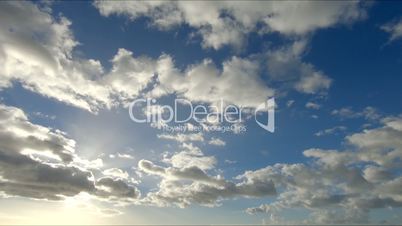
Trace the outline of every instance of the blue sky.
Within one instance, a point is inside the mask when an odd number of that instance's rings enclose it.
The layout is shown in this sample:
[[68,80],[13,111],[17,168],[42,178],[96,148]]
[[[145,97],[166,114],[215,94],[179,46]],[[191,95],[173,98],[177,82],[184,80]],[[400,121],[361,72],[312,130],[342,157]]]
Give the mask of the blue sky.
[[[282,2],[181,1],[25,2],[1,2],[0,13],[0,61],[3,66],[0,70],[0,219],[7,224],[256,224],[300,224],[401,223],[402,187],[402,145],[401,73],[402,63],[402,5],[397,2],[320,1]],[[238,124],[247,130],[243,132],[214,132],[207,129],[214,125],[232,125],[228,122],[215,124],[210,122],[182,124],[171,122],[164,126],[201,126],[202,132],[168,132],[149,123],[137,123],[131,120],[128,111],[130,102],[140,98],[154,98],[158,105],[171,105],[177,98],[205,106],[213,106],[221,99],[229,106],[246,107],[250,110]],[[274,134],[265,130],[254,121],[255,109],[272,96],[276,100]],[[143,106],[135,111],[142,116],[149,110]],[[267,118],[265,109],[257,118]],[[185,110],[179,110],[178,115],[186,115]]]

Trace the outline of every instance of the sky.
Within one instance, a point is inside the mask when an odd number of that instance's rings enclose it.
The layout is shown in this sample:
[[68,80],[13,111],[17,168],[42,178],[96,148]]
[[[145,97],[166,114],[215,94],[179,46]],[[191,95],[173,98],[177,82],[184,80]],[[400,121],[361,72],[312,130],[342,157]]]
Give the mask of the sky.
[[402,74],[402,4],[396,1],[87,1],[0,1],[0,224],[148,224],[400,224],[402,220]]

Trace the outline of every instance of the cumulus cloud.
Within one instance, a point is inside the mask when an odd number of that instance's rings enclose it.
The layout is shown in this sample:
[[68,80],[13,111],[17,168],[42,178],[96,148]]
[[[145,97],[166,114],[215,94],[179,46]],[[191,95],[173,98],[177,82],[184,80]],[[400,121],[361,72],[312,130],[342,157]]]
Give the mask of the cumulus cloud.
[[[235,181],[226,180],[220,175],[214,176],[208,175],[214,167],[202,168],[200,162],[187,165],[174,163],[169,158],[165,162],[170,166],[164,167],[145,160],[140,160],[139,169],[149,174],[161,177],[161,181],[158,186],[158,190],[149,192],[142,201],[152,205],[167,206],[174,205],[185,207],[193,203],[209,206],[219,205],[223,200],[238,197],[262,197],[272,195],[276,195],[273,202],[256,207],[251,207],[245,211],[251,214],[266,213],[276,217],[280,216],[282,209],[304,208],[310,211],[310,217],[304,222],[309,223],[369,223],[369,212],[374,209],[400,207],[402,203],[400,188],[402,180],[399,174],[395,173],[401,169],[402,145],[399,139],[402,135],[402,116],[388,117],[381,119],[382,126],[346,136],[345,140],[349,145],[347,150],[325,150],[317,148],[308,149],[303,152],[304,156],[313,160],[307,163],[283,164],[276,164],[252,171],[247,171],[235,177]],[[198,154],[204,157],[200,149],[190,145],[186,145],[187,149],[178,152],[173,155],[180,156],[184,153]]]
[[[2,2],[0,17],[4,28],[0,32],[0,61],[3,66],[0,70],[0,88],[12,87],[13,82],[20,82],[23,87],[40,94],[79,108],[95,113],[102,108],[110,108],[127,102],[140,95],[145,95],[156,98],[171,94],[190,100],[213,104],[221,100],[228,104],[234,104],[238,106],[254,108],[275,94],[275,90],[262,76],[265,69],[259,57],[233,57],[226,60],[220,65],[215,65],[209,58],[181,69],[177,68],[172,57],[164,54],[155,59],[144,56],[137,56],[127,49],[119,49],[111,61],[112,66],[110,70],[105,70],[100,62],[94,59],[78,58],[74,52],[75,48],[79,43],[74,37],[70,26],[72,22],[62,16],[54,17],[48,12],[52,9],[29,2]],[[250,3],[251,7],[235,2],[232,7],[225,2],[219,3],[212,2],[198,3],[212,10],[201,17],[194,18],[190,12],[202,12],[192,4],[184,2],[111,2],[104,1],[94,3],[105,16],[116,12],[129,15],[133,19],[143,15],[158,15],[161,21],[165,21],[168,11],[171,19],[171,10],[178,10],[178,15],[193,18],[184,20],[203,27],[200,31],[211,41],[226,37],[219,32],[229,33],[228,37],[239,37],[232,35],[233,26],[237,28],[239,22],[231,23],[221,22],[222,18],[218,15],[216,24],[209,28],[210,14],[214,11],[219,15],[224,11],[235,16],[234,19],[249,27],[261,19],[247,19],[247,14],[257,9],[260,15],[260,6]],[[331,83],[331,79],[312,65],[301,61],[301,56],[304,50],[305,42],[297,41],[291,46],[268,53],[268,71],[272,79],[286,79],[293,74],[291,85],[297,90],[303,93],[313,94],[328,89]],[[331,4],[323,8],[343,11],[351,7],[359,11],[357,5],[353,2]],[[272,6],[267,2],[263,6],[281,11],[271,15],[263,20],[274,21],[272,15],[282,15],[281,6]],[[278,29],[287,33],[297,33],[311,30],[307,27],[303,29]],[[314,8],[318,4],[302,3],[300,7]],[[279,27],[274,22],[267,27]],[[327,25],[337,23],[337,19]],[[231,42],[227,40],[221,43]]]
[[[49,13],[51,9],[28,2],[0,2],[0,19],[4,29],[0,30],[0,88],[10,87],[15,81],[21,83],[25,88],[68,104],[93,112],[101,108],[110,108],[140,95],[148,87],[147,96],[158,97],[173,94],[191,100],[213,104],[222,99],[229,103],[245,107],[255,107],[276,93],[261,76],[263,70],[268,70],[269,80],[285,82],[292,88],[302,93],[313,94],[328,90],[333,80],[310,64],[301,60],[306,48],[306,41],[302,37],[315,30],[361,19],[366,14],[359,3],[354,1],[312,2],[289,3],[285,2],[206,2],[190,3],[182,1],[163,2],[151,1],[120,2],[100,1],[95,3],[102,15],[121,14],[127,15],[133,20],[139,17],[149,17],[152,23],[162,29],[169,29],[177,25],[186,24],[196,29],[196,33],[202,37],[204,46],[217,49],[228,44],[241,47],[250,32],[270,33],[275,32],[288,36],[297,36],[291,45],[268,51],[265,56],[267,69],[263,68],[261,62],[253,57],[231,57],[218,66],[208,59],[181,69],[176,66],[172,57],[164,54],[156,59],[136,55],[129,50],[119,49],[111,61],[111,71],[105,71],[99,61],[74,57],[74,49],[78,44],[70,29],[71,22],[63,16],[55,18]],[[277,195],[272,203],[248,209],[249,213],[265,212],[276,213],[281,209],[304,207],[311,211],[316,222],[338,223],[330,215],[342,214],[344,222],[363,222],[367,220],[367,214],[371,209],[402,206],[401,178],[394,170],[400,170],[402,155],[402,116],[382,118],[380,127],[349,135],[345,139],[351,150],[324,150],[316,148],[305,150],[303,155],[313,160],[311,164],[277,164],[251,171],[247,171],[230,181],[219,175],[212,175],[218,162],[214,156],[206,156],[198,147],[184,143],[181,150],[164,156],[162,163],[169,166],[162,166],[146,160],[139,161],[138,168],[144,172],[161,178],[158,188],[145,195],[141,202],[163,206],[176,205],[182,207],[195,203],[210,206],[219,205],[222,200],[239,197],[263,197]],[[85,192],[98,198],[111,201],[124,200],[134,203],[141,199],[139,190],[127,183],[128,173],[118,168],[102,170],[104,177],[96,178],[87,164],[93,161],[81,159],[75,152],[75,142],[62,132],[31,123],[25,113],[17,108],[0,105],[0,191],[7,196],[21,196],[38,199],[59,200]],[[360,112],[347,108],[335,110],[331,114],[346,118],[364,118],[377,121],[381,116],[374,108],[369,107]],[[185,142],[205,141],[202,133],[186,134],[160,134],[159,138]],[[392,34],[391,39],[399,38],[397,25],[388,25],[382,28]],[[225,145],[224,141],[215,138],[207,142],[213,145]],[[334,127],[319,134],[327,134],[342,130]],[[117,153],[118,157],[131,159],[131,156]],[[99,168],[102,164],[96,160],[93,168]],[[338,212],[341,207],[346,212]],[[309,107],[318,108],[310,103]]]
[[265,85],[260,73],[260,65],[258,61],[245,58],[234,57],[222,63],[222,71],[209,59],[204,60],[202,63],[190,66],[183,72],[181,72],[173,66],[172,58],[166,57],[159,60],[158,69],[158,83],[154,91],[155,95],[167,93],[175,93],[189,100],[215,104],[216,106],[222,100],[228,103],[244,107],[256,107],[274,94],[274,90]]
[[49,14],[50,8],[41,8],[30,2],[1,2],[0,19],[2,22],[2,29],[0,31],[0,60],[2,67],[0,71],[1,77],[1,87],[7,87],[11,86],[13,81],[18,81],[26,88],[43,95],[90,111],[94,111],[100,106],[109,107],[111,103],[108,96],[108,88],[103,86],[96,81],[98,76],[104,71],[99,61],[88,59],[72,59],[72,50],[78,43],[74,38],[72,33],[69,27],[71,23],[68,19],[64,17],[54,18]]
[[246,178],[237,183],[226,180],[219,176],[210,176],[203,170],[195,166],[183,168],[169,167],[164,168],[146,160],[141,160],[138,168],[149,174],[153,174],[162,177],[162,181],[159,183],[159,187],[157,191],[148,193],[142,201],[149,204],[161,206],[168,206],[175,205],[181,207],[185,207],[193,203],[208,206],[214,206],[219,205],[220,201],[224,199],[239,197],[261,197],[274,195],[276,192],[274,185],[271,180],[263,181],[250,179]]
[[141,160],[138,165],[139,169],[150,174],[152,174],[175,179],[185,179],[192,180],[201,181],[205,183],[209,183],[219,185],[223,185],[224,181],[219,179],[208,176],[202,169],[195,166],[186,167],[180,168],[172,167],[168,168],[164,168],[159,166],[157,166],[151,162],[146,160]]
[[132,203],[135,199],[139,198],[140,194],[140,193],[137,188],[134,187],[129,185],[124,181],[120,179],[113,179],[108,177],[104,177],[97,180],[96,185],[97,185],[97,189],[94,194],[101,198],[106,198],[107,200],[116,201],[127,201]]
[[184,167],[197,166],[202,169],[212,169],[216,163],[217,162],[214,156],[205,156],[201,153],[194,153],[186,151],[181,151],[177,153],[176,153],[171,156],[164,159],[164,161],[172,164],[173,166],[178,167]]
[[[172,57],[162,54],[157,60],[146,57],[134,56],[132,52],[125,49],[119,49],[111,61],[112,67],[110,71],[106,71],[98,60],[77,58],[74,54],[74,49],[78,44],[70,28],[71,22],[66,18],[61,16],[54,18],[49,14],[50,8],[42,8],[31,2],[2,2],[0,17],[4,28],[0,32],[0,61],[3,66],[0,71],[1,77],[0,88],[11,87],[13,81],[19,82],[26,88],[43,95],[92,112],[96,112],[101,108],[110,108],[121,103],[125,103],[139,95],[144,89],[154,81],[154,77],[158,84],[153,84],[153,88],[149,94],[157,97],[171,93],[175,93],[190,100],[212,103],[222,99],[227,102],[243,106],[255,106],[274,94],[273,89],[266,86],[260,76],[259,64],[251,59],[234,57],[224,62],[221,70],[208,59],[198,64],[192,65],[184,70],[180,70],[175,67]],[[28,21],[24,18],[33,18]]]
[[[135,188],[121,181],[115,181],[110,178],[102,178],[96,182],[92,172],[87,168],[82,168],[82,159],[75,154],[75,141],[67,138],[65,134],[59,131],[31,123],[24,112],[18,108],[0,105],[0,191],[7,196],[21,196],[38,199],[59,200],[77,195],[83,192],[105,199],[109,199],[113,197],[122,198],[134,198],[138,197],[138,192]],[[109,187],[104,191],[99,187]],[[121,191],[124,187],[128,192]]]
[[348,24],[354,21],[362,19],[366,16],[365,8],[358,1],[338,2],[327,2],[305,1],[296,3],[271,1],[255,2],[220,1],[202,2],[192,2],[170,1],[150,2],[144,1],[124,2],[95,1],[95,5],[103,16],[109,16],[114,14],[127,16],[131,21],[141,17],[145,17],[149,18],[152,24],[162,30],[171,29],[179,25],[185,24],[196,29],[196,33],[202,37],[204,47],[210,47],[218,49],[225,45],[231,45],[239,48],[243,46],[247,38],[247,34],[251,32],[256,32],[263,34],[277,32],[286,36],[302,36],[321,28],[325,28],[341,24]]
[[116,91],[120,99],[126,100],[134,97],[138,95],[140,91],[144,89],[156,72],[154,66],[158,64],[153,59],[145,57],[134,57],[132,52],[125,49],[119,49],[117,53],[112,60],[113,66],[109,74],[105,78],[105,82],[111,85],[112,89]]
[[51,8],[43,8],[31,2],[1,2],[0,19],[4,28],[0,32],[0,61],[3,66],[0,71],[1,77],[0,88],[10,87],[14,81],[22,83],[23,87],[40,94],[57,100],[95,113],[101,108],[110,108],[135,96],[148,84],[155,71],[155,61],[145,57],[134,58],[132,52],[124,49],[119,49],[111,61],[112,67],[111,71],[106,71],[98,60],[78,58],[74,53],[74,49],[79,43],[75,39],[70,28],[71,22],[63,16],[53,17],[49,12]]
[[300,91],[300,92],[313,94],[314,93],[321,89],[325,89],[324,90],[329,88],[331,83],[331,79],[320,73],[314,72],[311,76],[303,77],[295,85],[296,90]]
[[365,152],[358,152],[357,155],[358,158],[363,161],[371,161],[376,163],[380,166],[389,167],[398,167],[402,158],[402,143],[399,138],[402,133],[401,123],[402,123],[401,117],[388,117],[383,120],[383,126],[379,128],[371,129],[367,129],[362,132],[351,135],[346,138],[348,142],[349,142]]
[[196,166],[202,170],[206,170],[213,169],[217,162],[216,158],[213,156],[205,156],[201,149],[195,146],[191,142],[190,144],[184,143],[179,151],[175,152],[172,154],[166,153],[164,156],[163,161],[170,164],[174,167],[180,168],[184,168]]
[[312,94],[325,91],[330,87],[332,80],[325,74],[321,71],[317,70],[312,64],[304,62],[303,63],[302,56],[306,51],[308,43],[307,39],[303,38],[304,39],[297,40],[292,43],[273,50],[268,51],[267,56],[267,68],[270,79],[290,85],[285,86],[286,90],[290,86],[301,93]]
[[262,180],[251,178],[238,178],[235,182],[226,180],[220,175],[213,176],[208,173],[215,171],[216,159],[212,156],[205,156],[201,150],[192,144],[183,144],[181,150],[169,156],[164,157],[163,162],[170,166],[164,167],[147,160],[140,160],[138,164],[138,169],[150,175],[155,175],[161,178],[157,191],[151,191],[145,195],[141,202],[151,205],[164,206],[173,206],[185,207],[193,203],[208,206],[213,206],[220,205],[221,201],[225,199],[240,197],[258,197],[271,196],[276,194],[276,190],[274,184],[269,178]]
[[3,105],[0,105],[0,132],[1,148],[3,153],[12,155],[16,153],[22,154],[26,152],[26,155],[38,153],[54,159],[60,160],[66,163],[73,162],[75,141],[65,137],[64,134],[58,131],[52,131],[51,129],[30,123],[25,113],[20,109]]
[[[152,24],[162,29],[170,29],[178,25],[187,24],[197,29],[199,35],[203,36],[203,46],[217,49],[227,44],[241,46],[247,34],[255,31],[261,33],[278,32],[285,35],[298,37],[288,45],[278,49],[268,51],[266,59],[269,77],[274,81],[286,81],[285,89],[293,88],[301,93],[312,94],[321,93],[327,91],[331,85],[332,81],[325,73],[317,69],[311,64],[302,61],[302,56],[305,52],[305,48],[307,44],[307,34],[317,29],[329,27],[341,23],[350,23],[365,17],[365,7],[357,1],[345,2],[305,2],[294,4],[283,2],[252,2],[247,4],[240,2],[205,2],[193,3],[170,1],[149,3],[145,1],[127,2],[116,2],[98,1],[94,4],[103,16],[109,16],[114,14],[127,16],[132,20],[142,17],[149,17]],[[210,60],[206,59],[201,63],[188,67],[184,72],[175,68],[172,58],[168,56],[161,56],[157,64],[157,77],[158,85],[149,93],[156,98],[171,92],[190,100],[214,103],[221,99],[236,105],[246,107],[255,107],[276,93],[274,88],[267,86],[264,81],[260,78],[262,61],[235,57],[224,62],[220,71]],[[293,12],[291,17],[287,16],[289,11]],[[318,14],[313,12],[324,12]]]
[[323,223],[369,223],[368,213],[373,209],[398,207],[402,205],[401,192],[397,187],[401,185],[401,176],[395,173],[401,169],[402,145],[397,137],[401,137],[402,129],[401,125],[402,117],[385,117],[380,127],[353,134],[345,138],[351,149],[342,151],[336,150],[308,149],[303,152],[305,156],[313,159],[313,164],[278,164],[254,171],[247,172],[243,175],[252,178],[270,178],[280,192],[275,202],[247,209],[248,213],[254,214],[262,212],[274,215],[285,208],[305,208],[311,211],[311,216],[308,222]]

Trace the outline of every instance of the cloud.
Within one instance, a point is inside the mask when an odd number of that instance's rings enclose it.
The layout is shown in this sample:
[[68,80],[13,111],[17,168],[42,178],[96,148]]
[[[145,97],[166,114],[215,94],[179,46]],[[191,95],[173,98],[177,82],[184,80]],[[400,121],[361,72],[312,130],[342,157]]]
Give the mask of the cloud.
[[19,1],[21,2],[1,2],[0,19],[4,28],[0,32],[0,63],[3,65],[0,71],[2,88],[11,86],[13,81],[20,82],[25,88],[65,103],[91,111],[95,111],[99,106],[106,107],[111,107],[108,88],[100,84],[98,76],[104,71],[99,61],[83,59],[72,58],[72,49],[79,44],[74,38],[70,29],[71,22],[63,16],[57,18],[53,18],[48,11],[52,10],[48,8],[41,8],[33,3]]
[[[7,88],[17,81],[26,88],[40,94],[95,113],[101,108],[111,108],[143,94],[152,97],[160,97],[172,94],[194,101],[212,104],[223,98],[225,102],[253,108],[278,92],[268,85],[271,81],[287,83],[283,89],[294,89],[302,93],[313,94],[328,91],[332,81],[326,74],[301,59],[306,50],[307,35],[315,30],[362,19],[366,13],[358,2],[350,1],[289,3],[285,2],[206,2],[190,3],[178,1],[166,2],[117,2],[100,1],[95,3],[102,15],[125,14],[134,20],[139,17],[149,17],[154,25],[162,29],[169,29],[177,25],[188,24],[203,40],[203,46],[218,49],[225,45],[243,46],[249,32],[270,33],[277,32],[293,40],[291,44],[267,52],[256,57],[234,57],[224,60],[222,65],[216,65],[209,59],[179,69],[171,56],[164,54],[155,59],[144,56],[137,56],[127,49],[119,49],[111,61],[111,70],[106,72],[100,62],[93,59],[82,59],[75,56],[74,49],[78,44],[70,29],[71,22],[62,16],[52,17],[49,8],[29,2],[1,2],[0,19],[4,28],[0,32],[0,87]],[[246,209],[250,213],[266,212],[277,215],[281,209],[302,207],[311,211],[311,217],[316,222],[337,223],[365,222],[371,209],[402,206],[402,179],[399,172],[402,158],[402,116],[382,118],[379,122],[381,126],[346,136],[345,141],[348,145],[346,150],[325,150],[313,147],[302,153],[312,161],[304,164],[275,164],[260,169],[247,171],[230,180],[216,174],[217,159],[213,156],[207,156],[197,147],[190,143],[184,143],[177,152],[164,155],[160,165],[146,160],[139,160],[138,167],[141,171],[161,178],[160,183],[142,198],[139,190],[128,182],[129,174],[122,169],[110,168],[101,171],[102,161],[81,159],[75,152],[75,142],[62,132],[30,122],[24,112],[17,108],[0,105],[0,190],[4,196],[20,196],[37,199],[60,200],[86,193],[101,200],[167,206],[176,205],[182,207],[195,203],[208,206],[215,206],[227,199],[242,197],[249,198],[275,196],[272,203]],[[344,118],[363,118],[374,121],[382,117],[375,108],[368,107],[359,112],[348,108],[334,110],[331,114]],[[159,134],[158,138],[184,142],[205,141],[203,133],[179,134]],[[391,33],[391,40],[399,38],[398,24],[383,26],[384,30]],[[338,126],[318,132],[317,136],[343,131],[344,127]],[[212,145],[224,146],[225,142],[217,138],[213,138],[207,142]],[[132,155],[117,153],[118,158],[133,159]],[[116,210],[104,209],[104,213],[119,214]],[[307,103],[306,107],[318,109],[316,103]],[[268,81],[261,75],[268,69]],[[105,177],[95,178],[97,170]]]
[[[226,103],[244,107],[254,108],[276,93],[276,89],[272,88],[263,76],[265,70],[260,56],[239,58],[235,56],[226,60],[220,65],[215,65],[210,58],[188,66],[183,69],[177,68],[172,57],[164,54],[155,59],[144,56],[137,56],[127,49],[119,49],[111,61],[111,70],[105,70],[100,62],[94,59],[78,58],[75,49],[79,43],[74,37],[70,26],[72,22],[63,16],[53,17],[50,13],[51,9],[42,7],[30,2],[2,2],[0,18],[7,29],[0,30],[0,62],[3,66],[0,70],[0,88],[12,87],[13,82],[18,82],[25,88],[42,95],[85,110],[95,113],[104,108],[110,109],[143,95],[157,98],[172,94],[184,99],[211,104],[215,104],[222,100]],[[268,53],[268,71],[272,79],[285,79],[295,72],[291,83],[292,87],[301,92],[311,94],[327,90],[331,83],[331,79],[308,63],[302,62],[301,57],[305,47],[305,41],[295,41],[291,46]],[[199,24],[203,33],[211,40],[215,31],[209,32],[207,27],[211,17],[193,18],[186,13],[201,11],[193,9],[193,4],[182,2],[149,3],[145,2],[101,2],[94,3],[104,15],[122,11],[132,9],[128,14],[133,13],[132,19],[149,11],[160,15],[161,21],[176,7],[181,16],[188,15],[192,24]],[[253,2],[251,8],[234,2],[233,7],[222,3],[207,2],[202,4],[213,11],[220,12],[224,10],[235,15],[235,20],[242,20],[241,24],[251,26],[258,21],[254,19],[248,22],[245,16],[248,10],[256,10],[260,13],[261,8]],[[216,38],[222,38],[221,32],[229,32],[229,37],[239,37],[231,35],[234,24],[223,22],[217,16],[217,27],[211,29],[224,29],[217,35]],[[357,6],[353,2],[329,4],[335,11]],[[316,4],[300,4],[300,7],[314,8]],[[265,3],[269,9],[271,3]]]
[[274,90],[265,85],[260,73],[260,66],[258,61],[253,60],[246,58],[233,57],[223,62],[221,71],[209,58],[205,60],[201,63],[190,66],[182,73],[174,67],[171,57],[164,57],[160,59],[158,66],[158,84],[153,91],[156,95],[176,93],[179,97],[183,97],[192,101],[198,101],[206,103],[217,104],[222,100],[229,103],[244,107],[256,107],[274,94]]
[[98,188],[95,193],[98,197],[102,198],[106,198],[108,200],[115,201],[113,200],[119,201],[123,200],[124,201],[128,201],[131,203],[140,196],[140,192],[134,187],[129,185],[124,181],[120,179],[113,179],[108,177],[104,177],[97,180],[96,184]]
[[204,170],[213,169],[217,162],[216,158],[213,156],[205,156],[203,152],[198,147],[194,146],[191,144],[183,144],[183,149],[170,155],[168,155],[168,154],[164,156],[163,161],[170,164],[174,167],[179,168],[184,168],[196,166],[201,169]]
[[119,49],[117,53],[113,58],[111,62],[112,62],[113,66],[111,70],[105,77],[105,82],[111,86],[121,100],[131,99],[139,94],[147,85],[151,80],[151,78],[156,74],[155,67],[158,64],[153,59],[145,57],[134,57],[132,52],[125,49]]
[[135,159],[133,158],[135,157],[129,154],[117,152],[116,154],[110,154],[109,156],[110,158],[114,158],[129,159],[127,160],[131,159]]
[[[173,94],[180,98],[196,102],[201,102],[218,106],[221,100],[226,104],[232,104],[247,108],[254,108],[258,106],[276,93],[276,89],[286,89],[293,88],[302,93],[313,94],[328,90],[332,82],[330,78],[310,64],[302,61],[301,56],[305,51],[307,43],[306,39],[301,39],[283,47],[258,56],[241,58],[235,56],[224,61],[220,67],[216,65],[209,59],[205,59],[199,63],[188,66],[185,70],[180,70],[176,68],[172,57],[167,55],[162,55],[157,59],[153,60],[146,58],[137,58],[133,59],[131,53],[126,56],[131,58],[130,63],[136,65],[144,65],[133,67],[146,68],[144,76],[141,76],[141,82],[125,80],[128,75],[119,72],[117,76],[122,77],[123,81],[117,85],[115,84],[114,89],[122,96],[132,97],[138,94],[141,89],[133,89],[137,92],[130,94],[124,87],[131,87],[131,83],[142,84],[138,87],[144,87],[151,84],[151,80],[155,81],[146,94],[146,96],[157,98],[168,95]],[[280,81],[286,81],[285,85],[273,89],[270,85],[271,81],[275,82]],[[264,71],[265,60],[270,80],[268,82],[262,75]],[[142,74],[142,70],[132,69],[136,72],[129,76],[134,77]]]
[[134,157],[132,155],[123,153],[117,153],[117,157],[125,159],[134,159]]
[[276,49],[268,51],[267,56],[267,67],[269,78],[274,81],[281,82],[285,84],[284,88],[286,89],[293,88],[301,93],[312,94],[328,90],[333,81],[321,71],[317,70],[312,64],[304,62],[303,63],[302,56],[306,51],[308,41],[305,37],[294,41],[291,43]]
[[204,138],[202,133],[190,133],[186,134],[182,133],[177,133],[179,134],[170,135],[172,134],[161,134],[157,135],[157,137],[163,139],[173,140],[183,143],[181,142],[194,141],[204,141]]
[[319,104],[311,102],[307,102],[305,106],[306,108],[313,109],[317,110],[321,108],[321,106]]
[[226,144],[226,142],[218,138],[210,138],[212,139],[208,142],[210,145],[221,146],[225,146]]
[[[54,18],[49,14],[50,8],[43,9],[31,2],[2,2],[0,18],[5,29],[1,30],[0,61],[3,66],[0,71],[1,77],[1,88],[11,87],[13,80],[21,83],[23,87],[40,94],[57,100],[95,113],[102,108],[108,109],[137,97],[142,91],[156,80],[159,84],[153,84],[151,94],[158,97],[172,93],[176,93],[190,100],[212,103],[221,99],[240,106],[255,106],[274,94],[273,90],[265,85],[259,73],[259,64],[251,59],[234,57],[223,63],[221,72],[208,58],[199,64],[192,65],[183,71],[176,68],[171,57],[163,54],[157,60],[146,57],[134,56],[132,52],[125,49],[119,49],[111,61],[112,67],[110,71],[105,71],[100,62],[93,59],[83,59],[75,56],[74,49],[78,44],[70,29],[71,22],[66,18],[61,16]],[[240,88],[244,92],[237,92]],[[24,18],[33,18],[28,21]]]
[[347,127],[343,126],[337,126],[323,130],[319,131],[313,135],[320,137],[318,136],[321,136],[333,134],[338,134],[340,132],[347,130]]
[[185,207],[193,203],[208,206],[213,206],[220,205],[220,202],[225,199],[240,197],[258,197],[271,196],[276,194],[276,189],[271,179],[263,180],[245,177],[236,179],[236,182],[226,180],[220,175],[212,176],[207,173],[215,170],[216,159],[212,156],[205,156],[199,148],[189,144],[182,144],[183,149],[170,156],[164,156],[163,162],[168,164],[168,167],[159,166],[148,160],[140,160],[138,164],[138,169],[148,174],[157,176],[162,179],[158,185],[158,190],[147,193],[141,201],[143,203],[147,205],[168,206],[175,205],[181,207]]
[[111,61],[112,67],[110,71],[106,72],[98,60],[78,58],[74,53],[74,49],[79,43],[75,39],[70,28],[71,22],[63,16],[53,17],[49,12],[51,8],[43,8],[31,2],[21,2],[2,2],[0,17],[5,28],[0,31],[0,61],[3,66],[0,72],[2,76],[2,88],[11,86],[13,81],[20,82],[26,88],[45,96],[94,113],[103,108],[109,108],[136,96],[150,81],[155,72],[155,61],[145,57],[134,58],[132,52],[124,49],[119,49]]
[[302,152],[306,157],[314,159],[312,163],[298,164],[277,164],[254,171],[248,171],[243,175],[249,178],[258,178],[262,180],[271,179],[277,188],[278,196],[272,203],[250,208],[245,211],[251,214],[262,213],[276,214],[286,208],[304,208],[310,210],[311,214],[305,223],[369,223],[369,212],[374,209],[400,207],[402,203],[400,188],[402,179],[396,172],[401,169],[402,145],[399,138],[402,134],[402,116],[388,117],[381,120],[382,126],[350,135],[344,139],[350,145],[348,149],[343,151],[335,150],[309,149]]
[[150,19],[151,24],[162,30],[171,29],[184,24],[196,29],[196,34],[202,37],[202,46],[218,49],[226,45],[231,45],[241,49],[247,39],[247,35],[252,32],[257,32],[261,34],[272,33],[277,32],[286,36],[301,36],[312,32],[318,29],[330,27],[340,24],[348,24],[366,17],[365,7],[357,1],[339,2],[326,2],[306,1],[295,4],[287,2],[263,1],[265,2],[199,2],[193,3],[177,1],[145,2],[147,1],[120,2],[96,1],[94,4],[103,16],[109,16],[113,14],[127,16],[131,21],[141,17],[146,17]]
[[182,151],[172,155],[171,157],[167,158],[164,159],[164,162],[167,162],[172,164],[173,166],[178,167],[184,167],[197,166],[202,169],[212,169],[216,163],[216,161],[215,157],[211,156],[205,156],[202,154],[196,154],[186,151]]
[[289,108],[296,102],[293,100],[289,100],[286,102],[286,106]]
[[237,162],[237,161],[226,159],[224,162],[227,164],[236,164]]
[[162,180],[159,184],[159,188],[157,191],[148,193],[142,201],[151,205],[166,206],[176,205],[180,207],[186,207],[192,203],[196,203],[207,206],[217,206],[222,199],[240,197],[261,197],[274,195],[276,191],[272,181],[262,181],[245,179],[238,183],[235,183],[225,180],[219,176],[214,177],[208,175],[201,169],[195,166],[184,168],[169,167],[165,168],[155,165],[151,162],[146,160],[141,160],[139,163],[139,168],[149,174],[153,174],[162,177]]
[[39,118],[53,120],[57,119],[56,118],[56,116],[54,115],[48,115],[41,112],[34,112],[33,111],[32,116]]
[[398,39],[402,37],[402,19],[398,20],[395,20],[391,22],[385,24],[381,26],[381,29],[386,32],[390,34],[390,41],[393,41]]
[[201,169],[196,166],[185,167],[181,168],[165,168],[154,165],[152,162],[145,160],[141,160],[138,165],[139,169],[150,174],[152,174],[175,179],[186,179],[191,180],[200,181],[204,183],[216,185],[223,185],[224,181],[220,179],[214,178],[209,176]]
[[310,76],[301,78],[300,81],[295,84],[295,89],[301,92],[306,93],[312,94],[322,89],[326,90],[330,87],[331,81],[330,79],[320,73],[314,73]]
[[20,109],[3,105],[0,105],[0,130],[1,150],[4,154],[13,155],[17,153],[21,156],[23,151],[30,153],[40,153],[54,159],[60,160],[66,163],[73,162],[75,141],[72,140],[65,137],[64,134],[58,131],[52,131],[51,129],[30,123],[25,113]]
[[376,120],[380,118],[382,116],[381,115],[376,108],[368,106],[369,107],[365,107],[362,111],[355,111],[351,108],[350,107],[346,107],[338,109],[333,110],[331,113],[331,114],[339,117],[342,119],[360,118],[364,118],[368,120]]
[[[89,169],[92,167],[83,168],[83,160],[75,154],[75,141],[67,138],[63,132],[52,129],[31,123],[24,112],[18,108],[0,105],[0,191],[7,196],[20,196],[37,199],[56,200],[62,200],[66,197],[70,197],[75,196],[83,192],[106,199],[117,197],[118,198],[128,198],[122,195],[137,194],[136,188],[118,181],[113,182],[109,179],[105,178],[96,181],[93,174]],[[110,188],[109,190],[100,192],[100,186]],[[132,192],[123,193],[120,189],[124,188]],[[129,198],[136,198],[139,195],[134,195]]]
[[[17,108],[0,105],[0,156],[0,167],[1,177],[0,190],[4,192],[8,195],[25,196],[40,199],[46,199],[57,200],[62,199],[62,196],[72,196],[82,192],[94,192],[95,186],[91,179],[93,177],[91,173],[80,169],[76,167],[70,167],[63,164],[47,164],[44,162],[49,156],[58,159],[66,164],[72,162],[74,157],[74,142],[66,138],[61,134],[50,130],[48,128],[36,125],[29,122],[24,112]],[[42,154],[51,153],[41,158],[23,154],[23,150],[31,150],[32,152]]]
[[0,180],[0,190],[9,196],[21,196],[38,199],[57,200],[63,199],[63,196],[74,196],[82,192],[86,192],[91,193],[95,191],[95,187],[92,181],[90,179],[92,174],[73,167],[55,167],[37,162],[25,156],[7,156],[1,153],[1,162],[2,180]]
[[129,175],[127,172],[117,168],[109,168],[111,169],[107,169],[102,172],[104,175],[113,177],[114,178],[128,179]]
[[378,128],[372,129],[367,129],[360,133],[357,133],[346,137],[346,140],[353,145],[364,151],[365,152],[358,152],[357,157],[362,161],[371,161],[376,163],[380,166],[387,167],[398,167],[402,158],[402,143],[399,138],[402,134],[402,129],[400,126],[402,122],[401,117],[387,117],[382,120],[383,126]]

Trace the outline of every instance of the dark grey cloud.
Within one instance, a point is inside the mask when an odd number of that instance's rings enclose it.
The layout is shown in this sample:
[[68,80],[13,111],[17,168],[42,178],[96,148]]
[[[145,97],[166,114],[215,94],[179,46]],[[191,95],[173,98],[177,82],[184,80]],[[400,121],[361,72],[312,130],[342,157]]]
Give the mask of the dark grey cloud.
[[[120,179],[114,179],[106,177],[102,178],[100,178],[96,183],[96,184],[98,188],[95,194],[100,197],[113,198],[121,198],[134,199],[139,198],[140,193],[139,192],[135,187],[129,185],[124,181]],[[102,187],[106,187],[106,190],[102,189]]]
[[64,134],[42,126],[30,123],[24,112],[17,108],[0,105],[0,191],[9,196],[21,196],[30,198],[52,200],[61,200],[65,197],[74,196],[82,192],[88,193],[100,198],[112,200],[127,199],[135,199],[139,197],[139,192],[135,187],[128,185],[125,181],[112,179],[107,177],[102,178],[96,181],[92,172],[86,169],[80,168],[74,164],[77,157],[74,152],[74,141],[64,136]]

